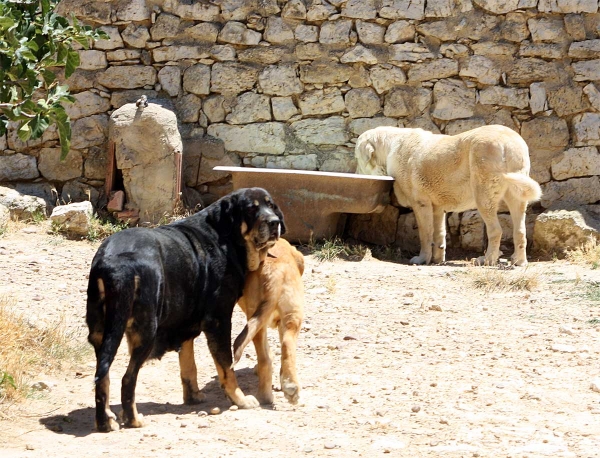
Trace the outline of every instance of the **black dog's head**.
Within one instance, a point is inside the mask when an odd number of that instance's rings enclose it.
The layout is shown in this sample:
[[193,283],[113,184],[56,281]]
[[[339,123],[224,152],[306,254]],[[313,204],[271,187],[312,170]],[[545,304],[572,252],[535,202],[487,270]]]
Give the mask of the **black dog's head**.
[[246,246],[249,271],[255,271],[266,256],[268,249],[273,246],[280,236],[284,234],[286,230],[282,213],[268,192],[261,188],[242,188],[220,199],[220,218],[219,231],[224,232],[237,231],[238,233],[233,236]]

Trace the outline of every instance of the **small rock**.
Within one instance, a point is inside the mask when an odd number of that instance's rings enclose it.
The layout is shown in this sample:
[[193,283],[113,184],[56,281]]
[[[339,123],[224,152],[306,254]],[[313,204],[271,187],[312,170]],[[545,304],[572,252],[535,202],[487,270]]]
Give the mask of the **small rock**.
[[400,324],[404,326],[410,325],[409,324],[409,322],[407,321],[400,321]]
[[343,340],[357,340],[357,338],[353,336],[349,335],[348,336],[344,336]]
[[327,449],[332,449],[336,448],[336,444],[333,442],[327,442],[324,444],[324,448]]
[[186,428],[188,426],[187,423],[182,422],[180,425],[181,428]]
[[595,379],[591,382],[590,388],[592,391],[600,393],[600,377]]
[[231,411],[236,411],[240,408],[236,405],[232,405],[229,409]]
[[577,348],[571,345],[561,344],[553,344],[550,349],[553,351],[557,352],[568,353],[573,353],[577,352]]
[[32,384],[31,387],[33,390],[40,391],[46,390],[50,391],[50,386],[46,383],[42,381],[39,381]]
[[421,409],[421,407],[417,405],[413,405],[415,406],[412,406],[411,411],[414,413],[418,413]]
[[199,429],[208,428],[210,425],[207,419],[205,418],[203,418],[203,419],[199,421],[198,426]]
[[204,417],[208,415],[208,413],[207,412],[202,410],[203,411],[199,411],[198,414],[199,417]]
[[443,424],[447,425],[448,424],[448,420],[447,419],[442,417],[442,419],[441,417],[439,421],[442,425]]
[[574,334],[573,330],[570,326],[566,325],[561,325],[559,329],[560,332],[565,334],[572,335]]
[[26,444],[26,450],[35,450],[34,446],[30,444]]
[[211,409],[210,412],[211,415],[217,415],[221,413],[221,411],[219,407],[215,407]]
[[434,304],[429,307],[429,310],[434,311],[440,311],[441,313],[442,309],[441,306],[437,304]]

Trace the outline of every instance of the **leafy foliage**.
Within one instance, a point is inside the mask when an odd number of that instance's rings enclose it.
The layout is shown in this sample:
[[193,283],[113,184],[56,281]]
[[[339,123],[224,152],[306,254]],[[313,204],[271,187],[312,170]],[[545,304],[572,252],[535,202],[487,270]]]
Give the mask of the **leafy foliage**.
[[75,16],[70,21],[54,12],[59,0],[1,0],[0,5],[0,135],[5,135],[10,121],[16,122],[18,127],[18,136],[23,141],[39,138],[50,125],[56,125],[61,145],[61,159],[65,158],[70,148],[71,129],[70,120],[62,104],[74,101],[66,85],[60,85],[53,70],[57,67],[65,67],[65,79],[70,76],[80,64],[79,53],[73,48],[77,43],[87,49],[95,39],[108,37],[104,32],[92,30],[89,26],[80,25]]

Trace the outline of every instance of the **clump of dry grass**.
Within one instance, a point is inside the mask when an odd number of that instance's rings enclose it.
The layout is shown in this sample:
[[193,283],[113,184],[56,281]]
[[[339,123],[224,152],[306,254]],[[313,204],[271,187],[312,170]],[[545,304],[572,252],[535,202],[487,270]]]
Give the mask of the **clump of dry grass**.
[[66,364],[80,362],[90,350],[88,345],[80,339],[76,339],[72,333],[68,332],[62,320],[46,328],[41,328],[31,324],[27,319],[14,311],[14,301],[7,298],[0,298],[0,406],[9,403],[21,400],[29,395],[31,390],[31,376],[43,372],[48,373],[59,370]]
[[586,243],[575,249],[567,251],[566,255],[566,259],[572,262],[580,264],[587,264],[592,266],[592,269],[597,269],[600,265],[600,245],[596,239],[592,238]]
[[541,283],[541,277],[539,272],[527,269],[522,269],[502,270],[497,268],[485,267],[474,267],[469,269],[469,273],[474,286],[487,292],[529,291],[531,291],[539,287]]
[[370,249],[361,244],[349,244],[337,237],[333,237],[335,238],[323,240],[318,242],[311,240],[308,245],[308,249],[312,251],[312,253],[317,260],[321,262],[330,261],[337,259],[344,259],[352,261],[360,261],[366,256],[370,255]]

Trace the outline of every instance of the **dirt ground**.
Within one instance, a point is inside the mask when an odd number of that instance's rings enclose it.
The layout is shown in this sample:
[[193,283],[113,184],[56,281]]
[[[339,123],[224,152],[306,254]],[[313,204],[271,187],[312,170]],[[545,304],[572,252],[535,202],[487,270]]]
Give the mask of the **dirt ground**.
[[[274,407],[251,410],[229,410],[230,404],[216,382],[216,372],[203,337],[196,340],[199,385],[207,397],[206,403],[191,407],[183,405],[176,353],[168,353],[162,360],[149,363],[141,371],[136,393],[139,411],[145,415],[146,427],[103,434],[93,431],[93,385],[94,357],[91,351],[85,363],[56,373],[36,374],[33,381],[43,381],[51,388],[20,405],[5,409],[0,425],[0,457],[192,457],[298,457],[302,456],[487,457],[600,457],[600,394],[590,388],[600,372],[600,271],[562,261],[531,263],[527,270],[476,269],[460,259],[441,266],[419,267],[379,260],[367,255],[360,261],[317,261],[313,255],[306,257],[306,311],[298,346],[298,371],[303,387],[300,403],[292,407],[277,390]],[[17,309],[35,323],[55,323],[62,317],[80,341],[85,341],[85,295],[89,265],[99,243],[72,241],[45,233],[44,226],[26,226],[0,237],[0,296],[13,297]],[[473,286],[482,273],[533,279],[538,285],[533,291],[497,289],[489,291]],[[256,390],[255,351],[250,345],[236,369],[242,389],[249,395]],[[128,357],[123,344],[111,371],[113,412],[120,412],[119,387]],[[238,310],[234,315],[234,336],[243,328],[243,315]],[[279,357],[277,334],[270,332],[270,343]],[[215,407],[221,408],[218,416],[208,413]]]

